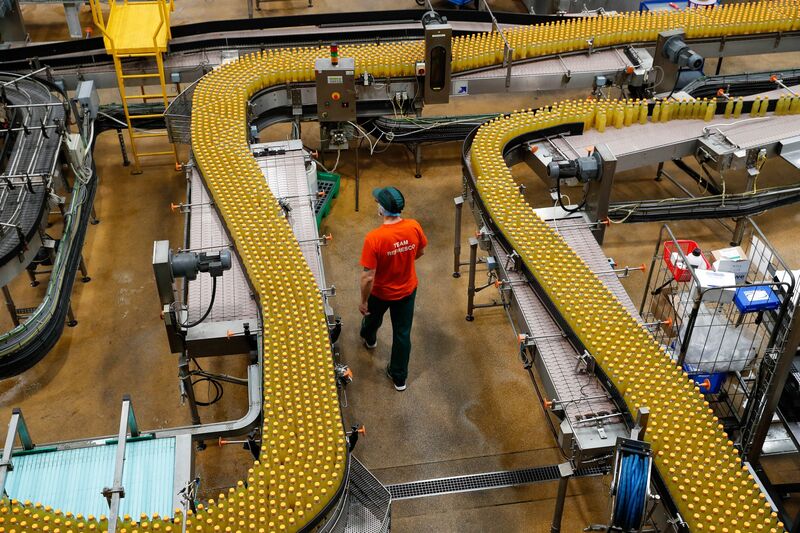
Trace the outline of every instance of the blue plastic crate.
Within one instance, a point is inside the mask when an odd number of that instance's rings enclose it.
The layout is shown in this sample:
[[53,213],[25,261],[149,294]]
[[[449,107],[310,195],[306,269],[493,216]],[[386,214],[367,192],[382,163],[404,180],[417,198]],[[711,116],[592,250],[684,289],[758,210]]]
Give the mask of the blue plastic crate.
[[691,365],[684,363],[683,368],[689,375],[690,379],[699,385],[701,394],[718,394],[727,377],[727,372],[718,372],[714,373],[708,372],[697,372]]
[[767,286],[760,286],[756,285],[751,287],[742,287],[736,290],[734,298],[734,303],[741,313],[746,313],[774,309],[780,307],[780,301],[771,288]]

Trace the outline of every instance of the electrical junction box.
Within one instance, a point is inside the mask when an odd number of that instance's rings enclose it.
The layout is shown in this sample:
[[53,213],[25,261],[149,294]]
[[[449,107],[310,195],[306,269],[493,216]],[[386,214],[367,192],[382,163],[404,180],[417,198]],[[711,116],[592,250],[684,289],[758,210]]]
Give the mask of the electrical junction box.
[[452,37],[452,27],[448,24],[427,24],[425,28],[425,55],[424,68],[425,78],[423,98],[425,104],[431,104],[448,103],[451,90]]
[[338,65],[333,65],[330,58],[320,58],[315,61],[315,70],[318,118],[319,122],[340,122],[356,120],[356,96],[354,72],[354,58],[339,58]]
[[84,113],[88,113],[89,118],[96,119],[99,108],[99,95],[92,80],[84,80],[78,82],[74,97],[72,101],[76,115],[82,120]]
[[76,133],[68,133],[66,139],[67,157],[71,166],[72,166],[76,169],[80,169],[83,165],[85,148],[85,144],[81,136]]

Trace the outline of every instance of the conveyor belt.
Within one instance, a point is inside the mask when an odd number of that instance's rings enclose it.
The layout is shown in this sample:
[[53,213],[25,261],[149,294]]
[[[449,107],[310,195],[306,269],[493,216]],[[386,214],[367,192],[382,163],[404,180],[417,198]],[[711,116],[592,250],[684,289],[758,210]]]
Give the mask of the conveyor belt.
[[[502,117],[480,128],[474,137],[468,157],[471,162],[471,174],[492,224],[520,255],[529,274],[559,314],[562,323],[594,358],[611,380],[631,414],[642,406],[651,409],[647,438],[656,454],[655,463],[681,513],[693,531],[726,527],[730,530],[753,531],[760,527],[773,532],[783,529],[759,487],[749,475],[716,417],[695,386],[614,294],[607,289],[570,247],[565,238],[557,233],[530,209],[520,192],[503,158],[503,147],[522,136],[529,136],[540,130],[552,131],[577,122],[590,128],[608,102],[567,102],[539,113],[524,112]],[[724,497],[713,494],[725,485]],[[638,125],[627,128],[634,131],[643,127]]]
[[[24,251],[29,240],[33,237],[41,223],[45,212],[50,182],[55,169],[61,138],[55,128],[56,123],[64,121],[64,110],[59,99],[43,84],[35,79],[24,79],[3,87],[8,102],[13,105],[36,104],[32,107],[9,108],[9,115],[18,117],[20,123],[12,126],[29,128],[29,132],[19,131],[9,133],[11,147],[6,160],[2,176],[7,177],[4,182],[0,180],[0,267],[12,260],[17,262],[15,271],[0,275],[3,286],[28,263],[19,266],[19,254]],[[15,79],[16,75],[0,74],[0,85]],[[56,104],[52,106],[41,105],[49,103]],[[48,129],[43,131],[42,125]]]
[[[325,314],[316,283],[276,199],[272,196],[248,147],[246,127],[248,99],[265,88],[294,81],[312,81],[314,59],[328,54],[322,47],[253,53],[218,69],[199,82],[193,98],[192,145],[197,162],[259,299],[264,327],[264,425],[261,455],[244,480],[184,522],[193,530],[298,530],[313,527],[336,502],[343,485],[347,454],[335,383]],[[597,360],[609,372],[631,408],[647,403],[653,412],[648,435],[658,456],[657,463],[688,522],[697,531],[724,527],[752,532],[757,522],[768,531],[782,530],[752,478],[741,470],[741,464],[691,383],[674,368],[670,359],[570,249],[524,202],[501,155],[506,143],[524,133],[568,123],[591,121],[586,102],[569,102],[551,111],[520,113],[492,121],[478,131],[473,153],[478,186],[494,220]],[[585,48],[591,36],[598,47],[655,39],[660,30],[682,27],[690,38],[797,30],[800,26],[797,0],[781,0],[683,11],[651,12],[573,20],[555,25],[517,28],[505,32],[511,43],[525,58]],[[356,58],[356,73],[367,70],[378,78],[413,72],[414,62],[422,56],[421,43],[402,42],[340,47],[340,56]],[[454,40],[453,72],[500,64],[503,43],[498,34],[481,34]],[[63,513],[39,507],[31,510],[16,502],[0,511],[0,526],[25,511],[24,526],[65,520]],[[146,520],[148,529],[174,527],[185,520],[179,515],[173,521],[157,517]],[[127,531],[143,531],[145,525],[123,520]]]
[[289,208],[287,219],[298,242],[302,253],[320,289],[326,289],[324,269],[320,251],[320,239],[317,227],[313,203],[317,199],[316,191],[312,194],[309,187],[305,161],[306,157],[303,151],[302,141],[282,141],[253,145],[254,150],[263,149],[282,150],[286,153],[275,155],[256,157],[259,166],[262,170],[272,194]]
[[[249,320],[251,324],[256,324],[258,317],[258,308],[252,296],[242,267],[237,255],[232,253],[232,265],[230,271],[217,280],[217,293],[214,305],[205,322],[224,322],[238,320]],[[217,212],[210,203],[210,198],[198,172],[193,168],[191,172],[191,213],[189,225],[189,248],[204,251],[222,249],[230,246],[230,241]],[[199,319],[205,312],[210,302],[212,284],[210,276],[202,275],[195,281],[188,283],[188,322],[193,322]]]

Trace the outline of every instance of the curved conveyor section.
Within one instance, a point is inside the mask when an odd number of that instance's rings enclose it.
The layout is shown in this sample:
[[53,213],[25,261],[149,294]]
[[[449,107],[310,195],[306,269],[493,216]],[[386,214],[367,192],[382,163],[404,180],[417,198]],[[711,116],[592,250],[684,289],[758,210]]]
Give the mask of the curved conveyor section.
[[[521,193],[504,159],[507,146],[518,144],[520,138],[529,139],[571,129],[594,127],[598,117],[610,116],[619,105],[617,101],[573,101],[543,110],[519,112],[492,120],[477,131],[465,156],[465,165],[491,223],[502,238],[522,257],[527,274],[555,308],[564,325],[594,358],[614,385],[631,414],[641,407],[650,408],[647,438],[656,454],[655,463],[679,510],[693,531],[781,531],[782,526],[704,398],[661,345],[636,320],[569,246],[560,234],[536,215]],[[653,120],[647,105],[636,105],[636,119],[630,127]]]
[[16,105],[36,104],[34,107],[15,107],[8,110],[12,129],[24,131],[13,131],[8,134],[11,141],[7,140],[6,157],[3,161],[4,169],[0,178],[0,280],[4,286],[26,267],[30,258],[19,259],[26,250],[28,242],[35,236],[46,213],[50,181],[56,165],[60,146],[60,136],[56,130],[57,123],[64,123],[65,113],[60,101],[45,84],[35,79],[29,78],[7,84],[20,76],[10,74],[0,74],[0,84],[9,104]]
[[[24,123],[31,128],[30,133],[16,132],[9,162],[0,180],[5,181],[2,192],[6,197],[0,213],[0,222],[20,225],[25,241],[20,245],[20,231],[5,232],[0,239],[0,253],[9,266],[19,266],[20,273],[28,262],[18,260],[20,253],[34,255],[40,245],[38,230],[48,211],[48,197],[51,186],[50,181],[57,163],[61,138],[54,128],[48,129],[46,136],[33,127],[52,126],[65,118],[64,109],[53,88],[41,80],[27,78],[5,86],[7,98],[14,103],[57,103],[58,105],[15,109],[23,114]],[[66,321],[73,284],[78,267],[96,186],[95,174],[86,184],[76,181],[63,232],[44,298],[34,312],[19,326],[0,335],[0,378],[16,375],[30,368],[48,353],[60,337]],[[25,178],[8,178],[19,174],[32,176],[30,189]]]
[[[247,100],[269,86],[313,80],[313,60],[328,53],[323,47],[263,51],[223,66],[206,76],[198,85],[193,100],[192,145],[195,156],[259,299],[263,320],[264,376],[264,426],[261,456],[236,487],[185,520],[189,531],[291,531],[311,528],[340,495],[345,476],[347,455],[331,360],[331,352],[321,299],[295,239],[249,150],[247,138]],[[567,122],[593,123],[586,103],[570,102],[551,110],[520,113],[492,121],[479,130],[471,155],[478,186],[488,211],[558,307],[559,311],[614,380],[630,408],[645,404],[657,413],[648,434],[659,454],[657,464],[693,531],[783,531],[693,385],[680,373],[654,341],[618,303],[557,234],[553,233],[525,204],[502,157],[505,144],[525,133]],[[684,11],[632,13],[505,30],[519,59],[585,48],[591,36],[595,47],[655,40],[659,30],[685,28],[688,38],[798,30],[798,0],[781,0]],[[355,57],[357,74],[366,70],[378,78],[413,74],[414,62],[422,57],[422,42],[340,46],[340,56]],[[73,529],[106,528],[106,517],[76,517],[45,507],[12,502],[0,507],[0,529],[30,530],[32,525]],[[496,34],[478,34],[454,40],[453,69],[460,71],[502,63],[502,39]],[[125,531],[180,531],[184,518],[178,512],[174,518],[122,519]],[[583,298],[566,298],[567,291],[583,291]]]

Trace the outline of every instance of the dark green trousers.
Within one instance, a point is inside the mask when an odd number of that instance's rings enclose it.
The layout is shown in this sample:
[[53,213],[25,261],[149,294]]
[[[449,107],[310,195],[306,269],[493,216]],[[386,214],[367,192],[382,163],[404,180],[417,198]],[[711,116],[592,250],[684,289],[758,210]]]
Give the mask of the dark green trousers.
[[370,344],[375,344],[377,332],[383,321],[383,317],[388,308],[390,312],[393,334],[391,356],[389,371],[392,377],[403,381],[407,379],[411,345],[411,333],[413,318],[416,289],[408,296],[399,300],[389,301],[383,300],[371,295],[368,300],[368,308],[369,314],[363,317],[360,335]]

